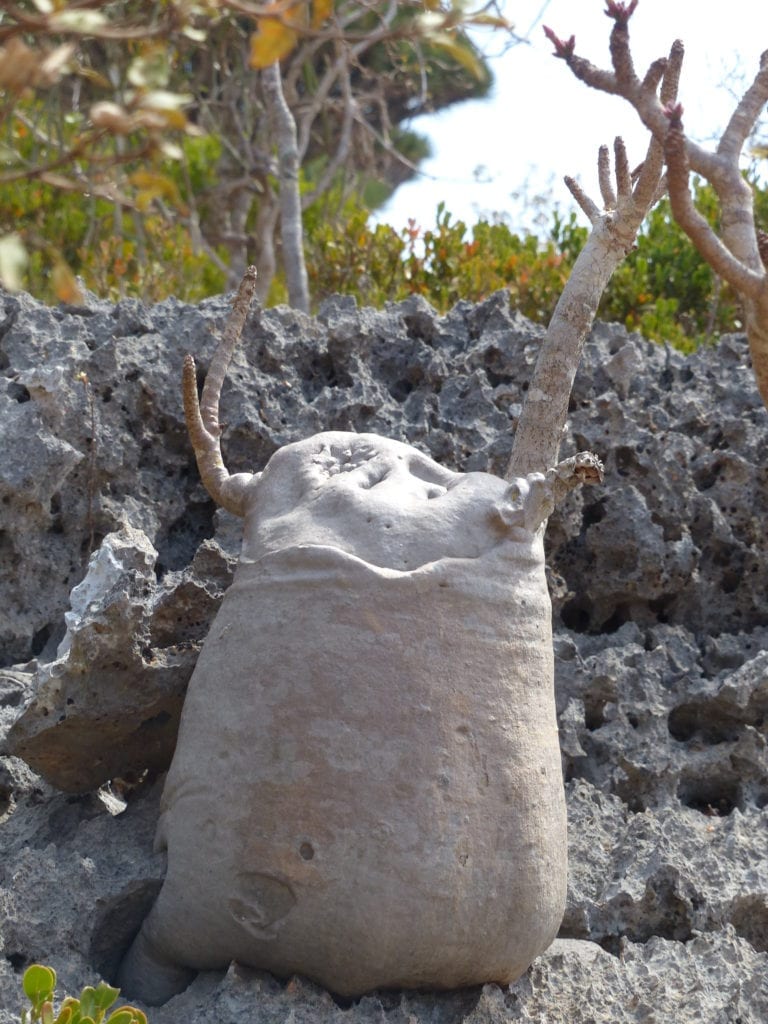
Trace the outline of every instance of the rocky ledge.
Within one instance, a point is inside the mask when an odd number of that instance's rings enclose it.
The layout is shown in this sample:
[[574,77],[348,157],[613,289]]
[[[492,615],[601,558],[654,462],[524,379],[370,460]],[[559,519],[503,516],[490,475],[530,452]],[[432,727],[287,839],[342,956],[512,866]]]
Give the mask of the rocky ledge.
[[[150,1023],[311,1020],[323,1024],[485,1024],[505,1021],[758,1023],[768,1019],[768,548],[768,418],[751,379],[745,338],[734,334],[690,357],[601,323],[593,330],[575,386],[563,456],[588,448],[599,453],[607,466],[604,486],[574,492],[549,522],[547,540],[556,632],[557,696],[570,825],[569,902],[559,938],[516,984],[446,993],[375,993],[348,1005],[301,978],[279,980],[233,965],[226,974],[202,973],[186,992],[150,1014]],[[172,752],[179,711],[198,650],[233,572],[239,522],[214,508],[199,482],[183,424],[179,382],[183,353],[191,350],[205,367],[229,309],[225,296],[190,307],[171,300],[150,308],[133,301],[48,309],[22,294],[0,297],[0,822],[0,1024],[17,1022],[23,969],[34,961],[55,966],[62,994],[114,975],[115,967],[159,888],[165,863],[151,848],[162,776]],[[221,405],[230,469],[259,470],[279,446],[327,428],[376,432],[413,444],[449,468],[502,473],[542,333],[496,294],[478,306],[462,302],[442,318],[418,297],[376,312],[339,297],[327,302],[313,320],[283,307],[250,317]],[[221,799],[238,799],[235,779]]]

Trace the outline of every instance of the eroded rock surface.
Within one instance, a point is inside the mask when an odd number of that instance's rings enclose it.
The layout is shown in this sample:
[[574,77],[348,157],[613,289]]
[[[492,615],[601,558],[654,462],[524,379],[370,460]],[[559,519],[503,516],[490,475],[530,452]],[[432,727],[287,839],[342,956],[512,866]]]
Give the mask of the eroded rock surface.
[[[287,983],[239,969],[201,975],[187,991],[150,1015],[151,1024],[228,1019],[409,1022],[594,1021],[760,1022],[768,1019],[768,755],[766,751],[768,696],[768,418],[750,376],[745,340],[735,334],[689,358],[629,335],[620,326],[596,326],[577,379],[563,456],[593,448],[606,462],[605,486],[574,492],[550,521],[547,540],[556,629],[557,694],[570,824],[569,897],[560,939],[511,990],[492,986],[447,994],[374,994],[347,1007],[300,978]],[[206,363],[229,309],[226,297],[187,307],[172,300],[151,308],[132,302],[50,310],[25,296],[3,297],[0,312],[0,665],[0,914],[0,1024],[18,1020],[21,972],[33,960],[53,964],[67,992],[111,974],[158,890],[165,862],[151,850],[159,793],[152,777],[168,763],[184,687],[233,567],[239,541],[237,521],[216,511],[198,481],[182,421],[178,379],[184,351]],[[282,308],[251,318],[229,376],[221,412],[230,469],[259,471],[277,447],[325,429],[374,431],[415,445],[450,469],[502,472],[542,332],[509,309],[501,293],[478,305],[462,304],[440,318],[419,298],[382,311],[360,310],[349,299],[332,299],[314,320]],[[24,753],[51,781],[80,795],[59,793],[10,749]],[[237,779],[223,785],[222,800],[237,799]]]

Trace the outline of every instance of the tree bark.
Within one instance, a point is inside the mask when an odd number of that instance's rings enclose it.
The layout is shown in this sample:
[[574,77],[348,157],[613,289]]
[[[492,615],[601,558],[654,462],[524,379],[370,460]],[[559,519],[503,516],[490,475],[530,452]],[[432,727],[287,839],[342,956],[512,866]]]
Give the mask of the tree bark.
[[299,186],[299,160],[296,125],[283,93],[280,66],[277,62],[262,71],[263,87],[276,137],[278,156],[278,176],[281,218],[281,236],[285,271],[290,305],[309,314],[310,306],[308,277],[305,264],[301,201]]

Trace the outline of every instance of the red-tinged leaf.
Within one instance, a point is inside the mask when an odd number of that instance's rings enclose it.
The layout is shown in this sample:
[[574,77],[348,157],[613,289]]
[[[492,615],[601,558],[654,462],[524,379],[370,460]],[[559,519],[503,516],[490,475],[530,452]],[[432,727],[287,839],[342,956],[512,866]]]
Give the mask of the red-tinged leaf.
[[52,273],[52,283],[55,294],[60,301],[69,304],[79,304],[85,300],[81,289],[72,270],[63,258],[59,258],[55,263]]

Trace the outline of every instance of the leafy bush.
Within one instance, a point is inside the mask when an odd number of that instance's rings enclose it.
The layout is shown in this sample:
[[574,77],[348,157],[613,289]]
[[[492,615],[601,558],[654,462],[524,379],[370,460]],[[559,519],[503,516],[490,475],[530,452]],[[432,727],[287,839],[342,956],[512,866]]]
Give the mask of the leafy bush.
[[79,998],[69,997],[64,999],[57,1014],[54,1005],[54,993],[56,982],[56,973],[52,968],[35,964],[26,969],[23,978],[23,990],[31,1005],[29,1009],[22,1009],[20,1024],[103,1024],[147,1024],[147,1019],[142,1011],[127,1005],[116,1008],[106,1017],[107,1011],[114,1005],[120,990],[112,987],[101,981],[97,987],[86,986],[82,991]]
[[[575,212],[564,218],[555,208],[549,236],[544,242],[530,234],[517,235],[505,224],[481,222],[469,228],[461,221],[453,221],[443,204],[438,205],[435,226],[422,229],[412,221],[401,233],[385,225],[369,225],[365,211],[349,206],[338,223],[308,221],[307,258],[311,285],[316,302],[336,291],[354,294],[361,302],[376,306],[417,292],[443,312],[460,299],[479,301],[498,288],[509,288],[512,306],[539,323],[547,323],[578,255],[587,240],[588,229],[579,224]],[[636,248],[616,271],[603,296],[598,315],[605,320],[616,321],[653,339],[688,351],[727,332],[742,329],[740,301],[730,288],[719,280],[672,219],[667,199],[652,210],[638,237]],[[695,183],[696,206],[714,223],[717,206],[711,187]],[[768,222],[768,189],[753,184],[758,222]]]
[[[417,293],[443,312],[460,300],[479,301],[500,288],[509,288],[512,306],[540,324],[548,322],[588,232],[573,212],[565,217],[555,208],[548,238],[514,232],[507,224],[482,221],[470,227],[438,204],[434,224],[423,226],[411,220],[403,230],[370,222],[368,212],[358,199],[342,201],[337,191],[314,203],[304,214],[306,254],[311,293],[316,304],[335,291],[354,295],[361,304],[377,306]],[[182,161],[166,164],[157,175],[136,172],[133,179],[143,211],[117,207],[105,199],[65,194],[38,180],[12,182],[0,194],[0,232],[15,228],[31,254],[24,285],[38,297],[50,302],[78,300],[77,274],[95,293],[113,300],[129,295],[153,302],[172,294],[188,302],[225,290],[227,256],[223,248],[213,260],[198,248],[185,222],[164,213],[171,206],[184,208],[195,197],[198,210],[205,214],[205,195],[215,190],[220,141],[212,136],[185,139]],[[604,294],[598,316],[687,351],[742,326],[741,303],[730,288],[718,279],[674,222],[665,199],[648,216],[633,251],[615,273]],[[695,184],[696,205],[714,224],[718,208],[710,186]],[[758,223],[768,223],[768,189],[753,182]],[[288,301],[285,280],[280,274],[273,281],[267,304]]]

